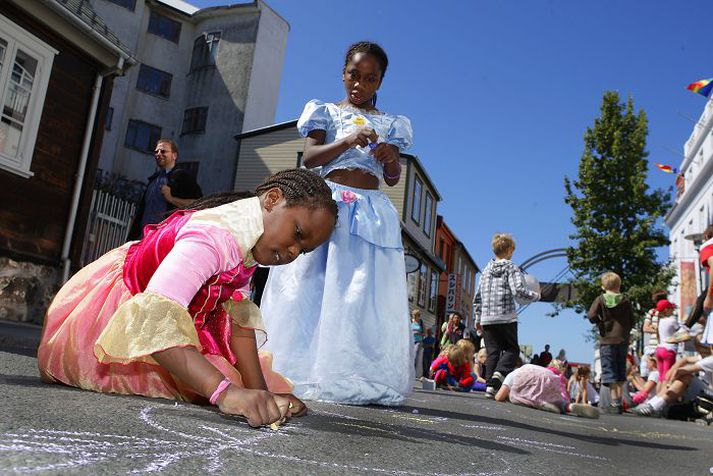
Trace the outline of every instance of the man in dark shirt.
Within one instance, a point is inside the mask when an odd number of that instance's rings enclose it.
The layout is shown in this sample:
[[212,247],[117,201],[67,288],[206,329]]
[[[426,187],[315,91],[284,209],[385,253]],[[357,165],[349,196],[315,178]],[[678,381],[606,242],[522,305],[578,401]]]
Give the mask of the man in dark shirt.
[[175,168],[178,157],[178,147],[172,139],[158,139],[154,153],[158,171],[148,178],[148,185],[137,210],[129,235],[129,240],[142,239],[144,227],[149,224],[159,223],[167,217],[167,212],[185,207],[195,200],[202,197],[202,192],[194,177],[187,171]]
[[552,354],[549,352],[550,346],[549,344],[546,344],[544,350],[539,356],[539,365],[544,366],[542,367],[547,367],[552,360],[553,358]]

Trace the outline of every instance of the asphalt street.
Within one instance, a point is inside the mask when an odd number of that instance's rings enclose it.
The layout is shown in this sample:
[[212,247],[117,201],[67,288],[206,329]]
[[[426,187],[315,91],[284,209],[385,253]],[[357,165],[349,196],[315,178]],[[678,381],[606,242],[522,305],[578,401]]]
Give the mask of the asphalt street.
[[0,353],[0,474],[120,474],[131,473],[196,474],[285,474],[498,475],[590,475],[607,473],[634,475],[700,475],[713,473],[713,428],[697,424],[639,417],[604,415],[598,420],[579,419],[486,400],[482,395],[416,389],[404,408],[358,407],[311,402],[309,414],[278,429],[252,429],[239,419],[225,418],[211,408],[163,400],[95,393],[40,382],[31,349],[7,348]]

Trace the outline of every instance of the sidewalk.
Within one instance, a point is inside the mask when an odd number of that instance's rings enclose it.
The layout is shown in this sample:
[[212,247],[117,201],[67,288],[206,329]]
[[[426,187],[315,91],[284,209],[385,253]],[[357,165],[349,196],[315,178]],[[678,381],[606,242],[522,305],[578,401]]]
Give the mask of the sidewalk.
[[27,351],[36,351],[40,341],[42,328],[38,325],[16,322],[0,320],[0,349],[13,349]]

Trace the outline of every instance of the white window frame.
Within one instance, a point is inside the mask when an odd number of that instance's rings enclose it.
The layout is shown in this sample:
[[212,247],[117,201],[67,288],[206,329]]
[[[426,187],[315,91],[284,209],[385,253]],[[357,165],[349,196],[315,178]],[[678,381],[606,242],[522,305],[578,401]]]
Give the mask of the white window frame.
[[58,51],[0,14],[0,37],[8,42],[6,55],[0,75],[0,108],[4,107],[4,102],[9,84],[10,74],[14,63],[18,48],[33,56],[38,62],[25,121],[20,142],[18,148],[18,156],[13,158],[0,153],[0,168],[28,179],[34,175],[30,170],[38,131],[43,109],[54,58]]

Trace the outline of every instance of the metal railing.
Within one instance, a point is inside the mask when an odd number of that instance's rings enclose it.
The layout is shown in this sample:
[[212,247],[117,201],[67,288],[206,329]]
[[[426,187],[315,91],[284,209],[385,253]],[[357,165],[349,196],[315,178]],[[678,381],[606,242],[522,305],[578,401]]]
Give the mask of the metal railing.
[[83,247],[81,265],[85,265],[92,262],[110,250],[117,247],[126,242],[132,221],[136,211],[136,204],[105,191],[94,189],[91,204],[86,237]]

